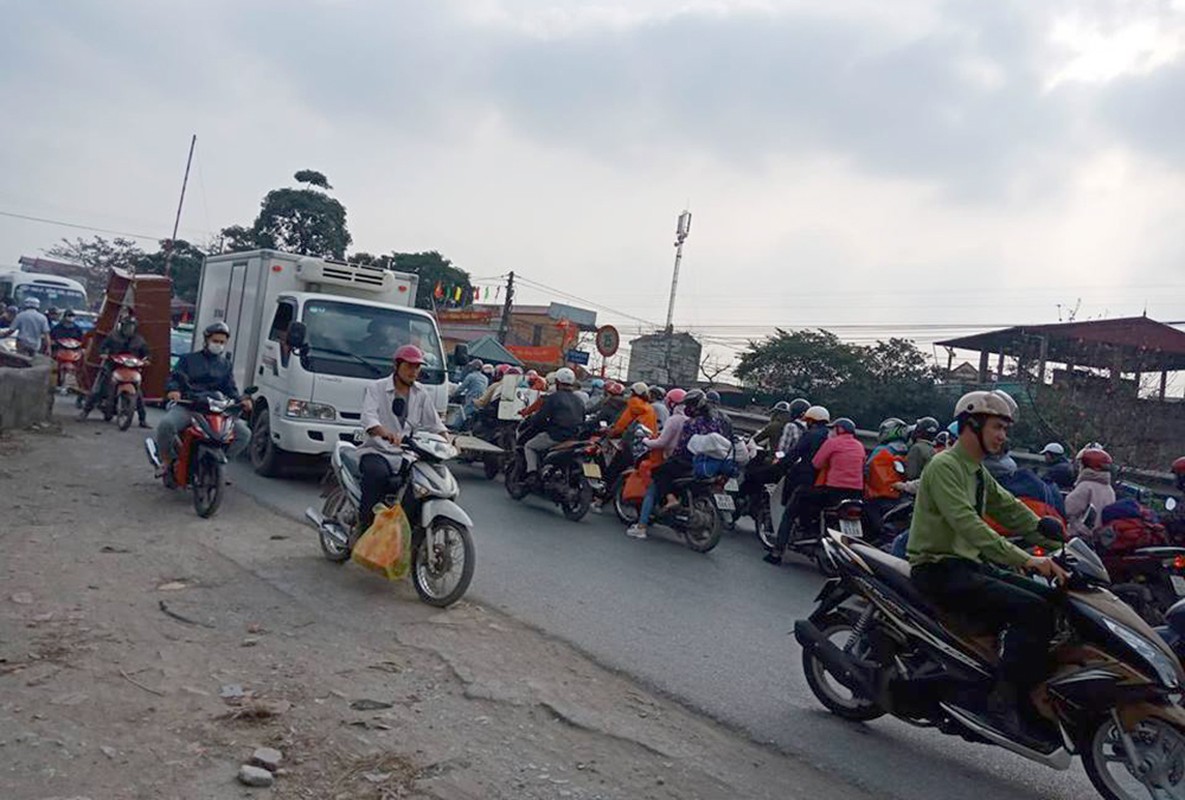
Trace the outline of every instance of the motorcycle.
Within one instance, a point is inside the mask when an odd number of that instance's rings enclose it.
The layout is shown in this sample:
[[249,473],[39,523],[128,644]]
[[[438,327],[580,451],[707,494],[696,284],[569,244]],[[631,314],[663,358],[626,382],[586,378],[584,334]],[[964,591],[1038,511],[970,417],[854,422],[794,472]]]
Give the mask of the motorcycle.
[[832,564],[826,557],[824,545],[827,539],[829,530],[837,528],[842,534],[857,540],[864,540],[863,520],[864,514],[864,501],[857,499],[846,499],[835,505],[825,507],[819,511],[816,525],[812,525],[810,530],[803,531],[799,520],[793,520],[787,549],[812,559],[818,569],[823,575],[830,576],[834,574]]
[[[220,392],[199,395],[191,400],[180,400],[175,403],[193,410],[189,424],[178,434],[176,457],[168,469],[164,468],[154,437],[146,438],[145,446],[150,463],[159,471],[164,486],[169,489],[186,488],[192,491],[195,512],[201,517],[209,519],[218,509],[222,500],[225,483],[224,471],[228,461],[227,452],[235,437],[234,420],[243,413],[242,401],[233,402]],[[244,391],[243,395],[246,399],[257,390],[253,385]]]
[[538,471],[533,480],[527,480],[524,442],[517,440],[512,459],[506,470],[505,485],[508,494],[515,500],[520,500],[533,493],[546,498],[559,505],[564,516],[571,521],[580,521],[591,508],[594,490],[591,480],[600,481],[602,477],[601,468],[596,460],[599,444],[587,438],[559,443],[541,456]]
[[[461,598],[470,584],[475,566],[475,552],[471,534],[472,522],[468,514],[454,502],[459,494],[459,486],[445,462],[457,456],[457,450],[441,435],[417,430],[403,439],[402,466],[398,477],[398,489],[383,500],[387,506],[402,505],[412,526],[412,581],[421,602],[437,607],[447,607]],[[323,554],[330,561],[341,564],[349,559],[356,539],[361,497],[360,457],[354,444],[338,441],[332,454],[321,511],[309,507],[304,513],[317,529]]]
[[1050,649],[1054,670],[1030,695],[1037,720],[1024,725],[1025,731],[1008,730],[985,713],[986,699],[997,676],[997,636],[931,605],[912,585],[909,564],[852,537],[831,531],[823,543],[824,553],[838,574],[820,592],[814,613],[794,625],[806,680],[817,700],[833,713],[847,720],[870,721],[886,714],[974,742],[996,745],[1051,768],[1067,770],[1077,754],[1094,786],[1108,800],[1185,796],[1185,711],[1176,702],[1185,681],[1185,672],[1169,645],[1129,607],[1108,590],[1109,576],[1096,554],[1080,539],[1071,539],[1054,558],[1071,575],[1058,607],[1057,633]]
[[115,417],[119,430],[124,431],[129,428],[142,400],[141,393],[142,370],[148,363],[148,359],[143,359],[128,353],[110,355],[113,366],[101,403],[101,409],[105,422]]
[[56,382],[59,394],[65,394],[68,390],[67,381],[71,382],[77,388],[79,370],[83,356],[82,342],[78,339],[68,338],[55,340],[53,354],[56,367]]

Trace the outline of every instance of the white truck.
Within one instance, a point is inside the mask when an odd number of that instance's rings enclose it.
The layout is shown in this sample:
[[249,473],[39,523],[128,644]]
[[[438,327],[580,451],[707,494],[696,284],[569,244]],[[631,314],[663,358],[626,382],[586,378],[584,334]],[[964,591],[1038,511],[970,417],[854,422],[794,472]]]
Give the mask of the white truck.
[[435,318],[414,306],[418,277],[411,274],[267,250],[208,256],[203,267],[198,293],[193,349],[202,348],[202,330],[213,322],[224,321],[231,329],[230,348],[238,387],[258,386],[252,419],[253,439],[249,452],[254,469],[262,475],[277,475],[290,454],[329,454],[338,440],[351,440],[360,423],[360,411],[365,383],[392,373],[392,354],[399,345],[412,343],[424,350],[426,362],[419,381],[433,393],[437,409],[444,414],[448,399],[447,366]]

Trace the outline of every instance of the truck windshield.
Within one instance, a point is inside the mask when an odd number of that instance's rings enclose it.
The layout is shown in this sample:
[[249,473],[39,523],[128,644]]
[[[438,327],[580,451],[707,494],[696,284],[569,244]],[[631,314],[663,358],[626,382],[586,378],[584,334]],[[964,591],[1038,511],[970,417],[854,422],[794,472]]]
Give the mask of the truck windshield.
[[85,294],[75,289],[37,284],[26,283],[17,285],[14,292],[14,298],[18,307],[24,299],[32,297],[39,299],[43,313],[50,308],[67,309],[78,311],[87,311],[87,303]]
[[[401,344],[414,344],[424,352],[426,362],[419,378],[420,383],[438,385],[445,381],[445,372],[440,343],[433,320],[398,309],[359,305],[347,302],[317,299],[305,303],[303,320],[307,328],[307,339],[310,346],[306,359],[306,368],[317,373],[372,379],[377,375],[386,375],[391,371],[393,353]],[[367,368],[366,363],[378,369]]]

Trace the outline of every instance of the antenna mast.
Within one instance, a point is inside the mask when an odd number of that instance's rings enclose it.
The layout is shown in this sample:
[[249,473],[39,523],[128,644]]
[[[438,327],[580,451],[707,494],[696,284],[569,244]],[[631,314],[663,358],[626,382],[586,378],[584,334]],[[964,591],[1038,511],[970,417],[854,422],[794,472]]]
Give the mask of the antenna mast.
[[675,244],[676,252],[665,329],[668,335],[673,332],[673,316],[683,244],[689,234],[691,225],[691,212],[685,209],[678,218]]

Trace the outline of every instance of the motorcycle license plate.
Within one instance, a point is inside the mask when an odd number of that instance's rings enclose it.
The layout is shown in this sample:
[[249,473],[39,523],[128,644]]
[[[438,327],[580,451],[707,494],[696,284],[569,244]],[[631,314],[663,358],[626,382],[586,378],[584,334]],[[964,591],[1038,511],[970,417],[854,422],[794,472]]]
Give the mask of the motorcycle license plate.
[[598,464],[591,462],[586,462],[581,465],[585,477],[595,479],[600,479],[602,476],[600,467]]
[[714,495],[715,504],[719,510],[731,511],[735,510],[735,506],[733,498],[729,495],[724,493],[718,493]]
[[729,478],[726,482],[724,488],[725,492],[732,492],[734,493],[739,491],[739,483],[735,477],[733,478]]
[[1169,577],[1173,588],[1178,597],[1185,597],[1185,577],[1178,575],[1170,575]]
[[862,538],[863,534],[861,524],[859,520],[851,519],[840,519],[840,529],[841,533],[847,536],[855,538]]

